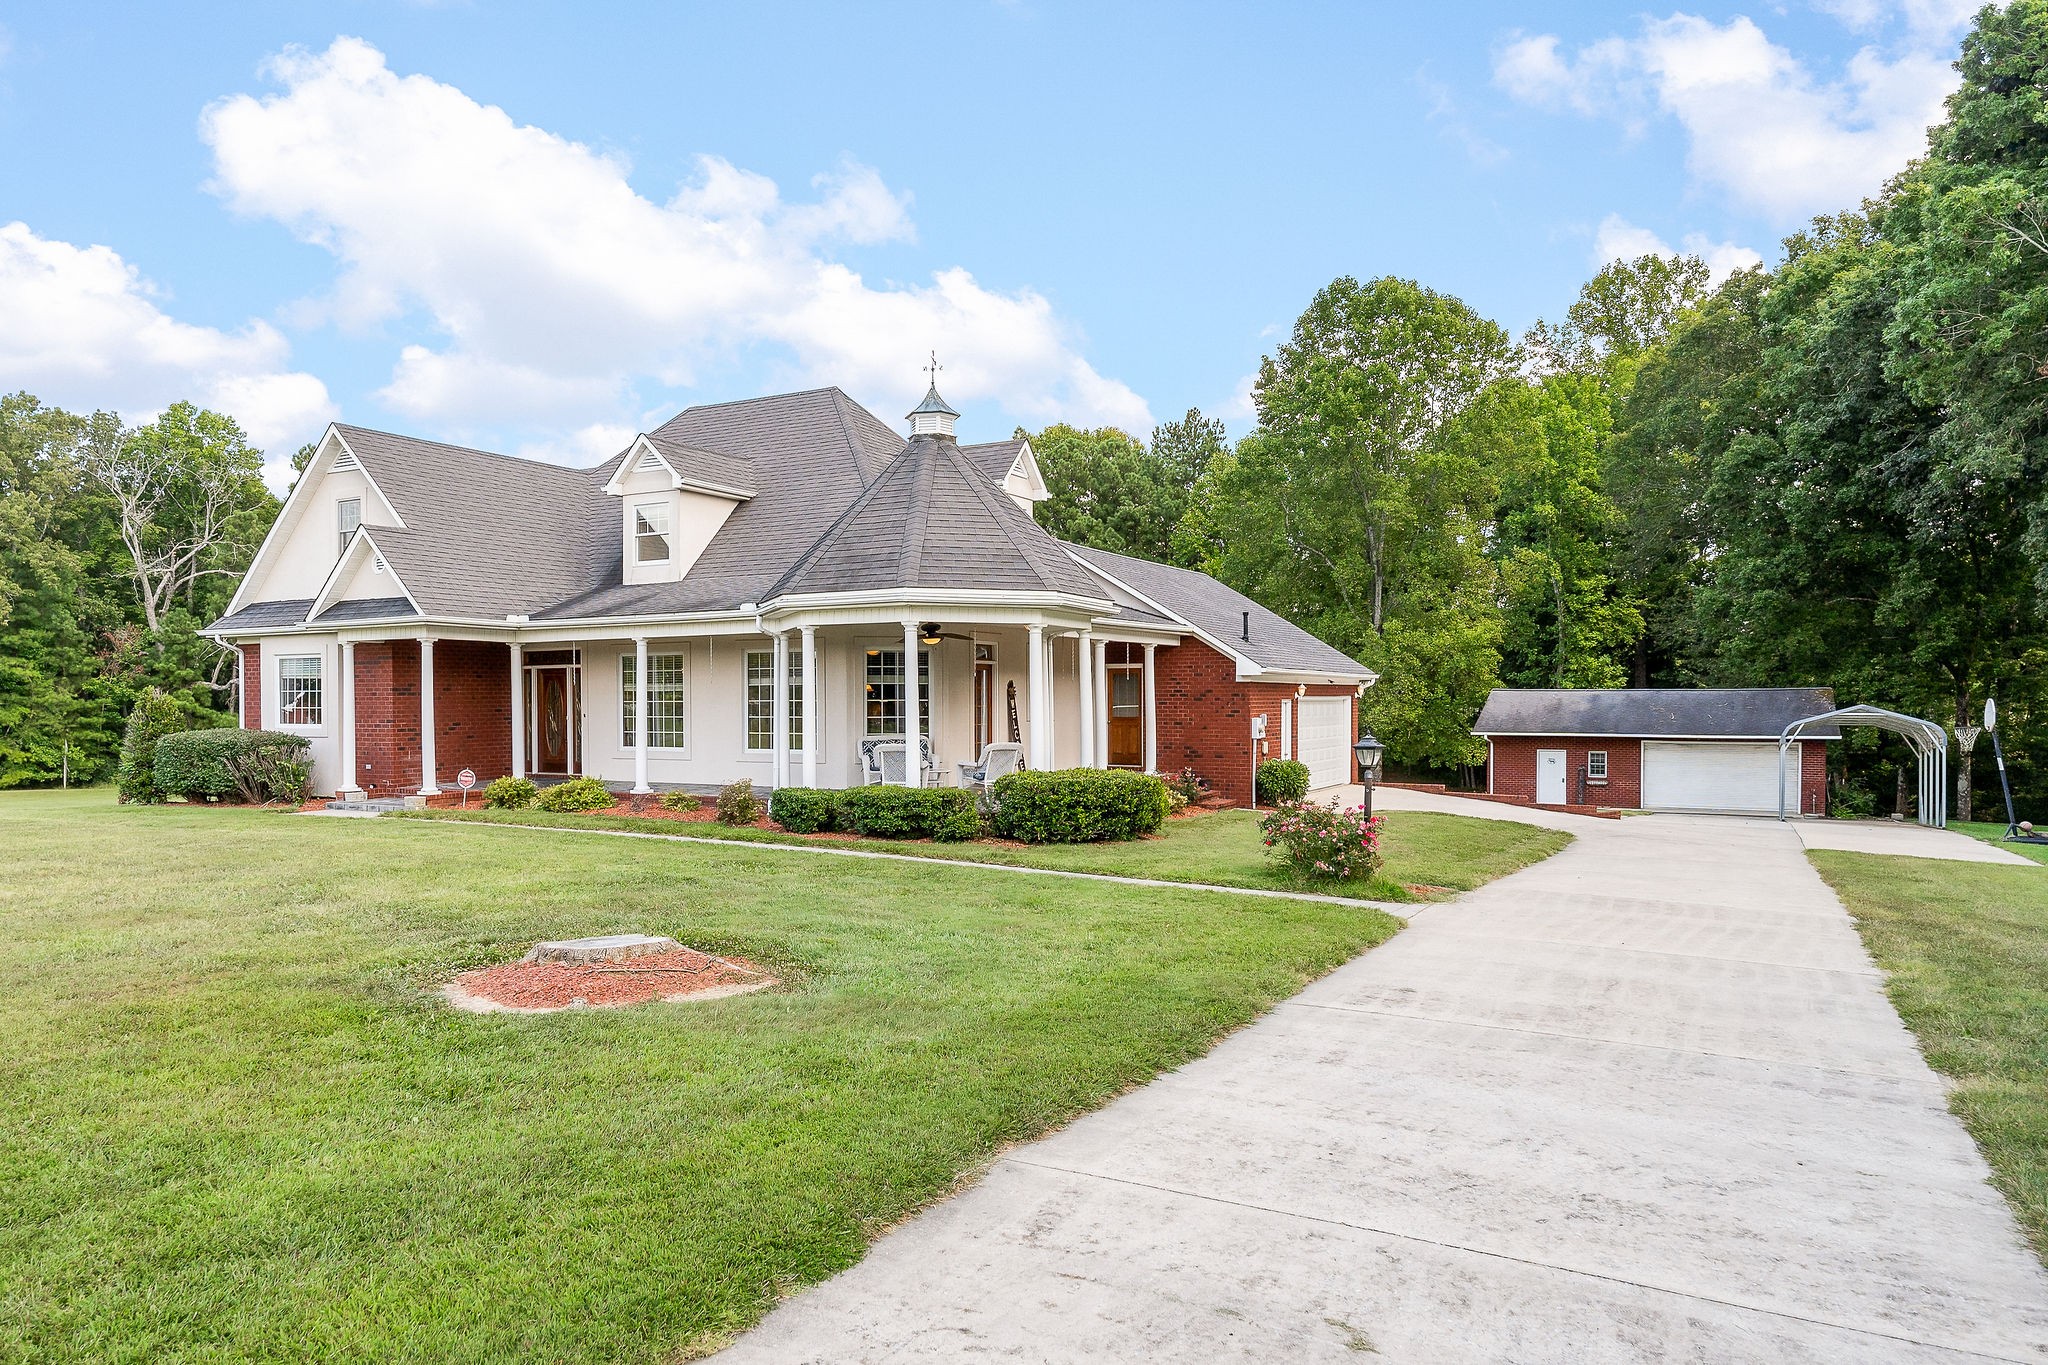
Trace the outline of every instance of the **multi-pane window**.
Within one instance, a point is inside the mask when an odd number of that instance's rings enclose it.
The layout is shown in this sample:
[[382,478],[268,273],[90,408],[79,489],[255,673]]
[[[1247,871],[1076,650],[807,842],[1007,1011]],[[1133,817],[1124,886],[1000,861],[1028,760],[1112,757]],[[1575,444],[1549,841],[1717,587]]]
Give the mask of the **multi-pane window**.
[[323,710],[322,679],[322,659],[316,655],[283,657],[278,660],[278,723],[287,726],[317,726],[322,724]]
[[[866,734],[871,735],[901,735],[906,733],[906,696],[903,650],[869,649],[866,653],[865,682]],[[920,732],[928,735],[930,731],[930,654],[921,649],[918,653],[918,712]]]
[[[648,744],[650,748],[680,749],[685,747],[685,675],[683,654],[649,654],[648,659]],[[638,694],[635,654],[624,654],[620,660],[622,744],[629,749],[637,746]]]
[[1589,751],[1587,758],[1587,775],[1589,780],[1605,780],[1608,776],[1608,751]]
[[362,504],[360,498],[339,499],[336,504],[336,512],[339,547],[339,551],[345,551],[354,532],[360,527],[362,519]]
[[642,564],[667,562],[670,557],[670,507],[665,503],[650,503],[634,507],[635,547],[635,560]]
[[[774,703],[773,650],[754,650],[745,654],[747,749],[770,751],[773,747]],[[792,650],[788,656],[789,678],[789,742],[793,752],[804,749],[804,694],[801,651]]]

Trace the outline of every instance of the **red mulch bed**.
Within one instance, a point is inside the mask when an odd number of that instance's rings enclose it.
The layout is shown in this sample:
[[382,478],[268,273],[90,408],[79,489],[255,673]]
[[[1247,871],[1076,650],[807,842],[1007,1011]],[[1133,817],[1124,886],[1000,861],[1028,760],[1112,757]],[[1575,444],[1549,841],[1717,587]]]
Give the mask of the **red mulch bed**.
[[631,1005],[657,1000],[673,1000],[721,986],[758,985],[773,979],[744,959],[722,959],[687,948],[677,951],[644,955],[621,961],[580,964],[521,962],[471,971],[456,978],[455,985],[468,994],[499,1004],[521,1009],[557,1009],[579,1004],[594,1007]]

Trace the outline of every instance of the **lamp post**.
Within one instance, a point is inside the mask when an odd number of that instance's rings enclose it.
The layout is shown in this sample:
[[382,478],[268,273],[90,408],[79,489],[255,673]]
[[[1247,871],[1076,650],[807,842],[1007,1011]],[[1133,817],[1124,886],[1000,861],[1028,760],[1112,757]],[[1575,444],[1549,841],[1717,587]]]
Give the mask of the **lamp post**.
[[1364,791],[1363,814],[1368,819],[1372,818],[1372,787],[1378,778],[1386,747],[1367,730],[1362,734],[1353,747],[1357,760]]

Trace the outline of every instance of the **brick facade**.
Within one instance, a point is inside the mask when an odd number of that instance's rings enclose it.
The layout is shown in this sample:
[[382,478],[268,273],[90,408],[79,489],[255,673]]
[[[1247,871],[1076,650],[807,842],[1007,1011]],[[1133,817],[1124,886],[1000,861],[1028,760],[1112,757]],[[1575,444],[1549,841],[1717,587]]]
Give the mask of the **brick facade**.
[[[1591,739],[1581,736],[1532,737],[1516,736],[1493,739],[1489,790],[1494,794],[1536,800],[1537,756],[1538,749],[1564,749],[1567,754],[1567,802],[1632,809],[1641,807],[1642,741],[1631,738]],[[1824,814],[1826,749],[1824,741],[1808,740],[1802,743],[1800,788],[1802,813]],[[1598,750],[1608,753],[1608,781],[1584,780],[1582,797],[1580,773],[1587,768],[1587,753]]]
[[415,640],[362,642],[355,645],[355,711],[356,785],[370,796],[402,796],[416,793],[420,787],[419,646]]
[[510,698],[510,659],[508,646],[491,642],[440,640],[434,648],[436,759],[438,785],[453,788],[456,774],[466,767],[474,770],[480,787],[511,771]]
[[243,729],[256,730],[262,728],[262,677],[260,644],[250,643],[239,647],[241,673],[239,702],[241,709],[241,724]]
[[[436,784],[452,789],[456,773],[466,767],[476,771],[479,787],[511,771],[509,647],[491,642],[440,640],[434,645]],[[411,795],[421,787],[420,648],[415,640],[357,643],[355,688],[357,784],[370,796]]]
[[[1156,649],[1157,761],[1162,773],[1191,768],[1219,795],[1239,806],[1252,803],[1254,765],[1265,758],[1296,757],[1282,752],[1281,706],[1294,700],[1293,684],[1239,682],[1232,659],[1191,636],[1180,645]],[[1262,753],[1253,753],[1251,717],[1262,713],[1267,716],[1267,739],[1258,743]],[[1317,685],[1308,687],[1308,696],[1352,697],[1354,687]],[[1356,740],[1356,717],[1354,712],[1351,738]],[[1289,725],[1290,738],[1299,725]]]

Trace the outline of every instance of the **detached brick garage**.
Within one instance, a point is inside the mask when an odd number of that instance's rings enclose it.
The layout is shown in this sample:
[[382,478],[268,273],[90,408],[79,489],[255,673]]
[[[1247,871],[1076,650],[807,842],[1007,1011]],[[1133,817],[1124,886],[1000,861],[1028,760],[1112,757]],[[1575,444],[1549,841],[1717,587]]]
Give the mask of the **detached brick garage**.
[[[1778,737],[1789,723],[1836,709],[1831,688],[1757,688],[1749,689],[1497,689],[1491,693],[1473,732],[1488,741],[1488,792],[1521,797],[1546,805],[1581,804],[1660,811],[1776,815],[1779,810]],[[1832,726],[1816,728],[1788,747],[1785,765],[1785,810],[1806,815],[1825,815],[1825,741],[1841,737]]]

